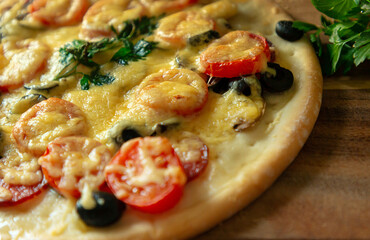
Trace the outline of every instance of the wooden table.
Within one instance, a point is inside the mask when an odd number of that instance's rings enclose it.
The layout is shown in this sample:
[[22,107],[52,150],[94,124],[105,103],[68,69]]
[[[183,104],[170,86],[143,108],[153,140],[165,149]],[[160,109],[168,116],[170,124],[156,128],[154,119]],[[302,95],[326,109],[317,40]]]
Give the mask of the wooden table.
[[[351,72],[348,76],[336,76],[324,79],[324,87],[322,108],[314,129],[304,147],[296,159],[290,166],[268,190],[251,204],[228,220],[206,233],[194,239],[198,240],[241,239],[370,239],[370,73],[370,64],[368,62]],[[309,0],[274,0],[296,19],[313,23],[319,23],[319,14]]]

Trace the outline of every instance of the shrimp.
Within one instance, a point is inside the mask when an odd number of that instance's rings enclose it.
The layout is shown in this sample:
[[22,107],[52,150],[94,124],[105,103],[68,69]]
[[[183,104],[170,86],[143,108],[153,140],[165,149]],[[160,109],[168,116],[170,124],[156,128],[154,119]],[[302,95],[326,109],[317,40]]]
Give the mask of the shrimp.
[[[168,48],[174,48],[185,47],[187,40],[193,36],[207,32],[211,30],[215,30],[220,33],[223,34],[229,31],[224,26],[226,19],[236,15],[237,11],[236,5],[226,0],[222,0],[205,6],[195,11],[189,11],[176,13],[164,18],[159,22],[159,26],[154,35],[155,40],[160,43],[161,47]],[[163,2],[162,0],[157,2]],[[144,0],[149,1],[151,0]]]
[[208,89],[205,80],[196,73],[187,69],[171,69],[169,70],[164,70],[150,75],[145,78],[142,83],[138,86],[136,99],[138,100],[138,103],[156,110],[161,111],[175,113],[179,115],[190,115],[202,109],[206,102],[208,97]]
[[70,136],[83,135],[86,131],[86,121],[81,110],[77,106],[70,102],[56,98],[48,98],[50,99],[38,103],[22,114],[12,131],[12,135],[15,140],[18,149],[22,152],[26,152],[38,157],[42,155],[45,151],[48,143],[58,137],[65,136]]
[[82,19],[89,6],[89,0],[55,0],[51,1],[45,0],[35,0],[28,6],[28,10],[31,14],[31,17],[44,25],[53,27],[73,25],[79,23]]
[[154,37],[156,41],[160,42],[161,46],[167,48],[178,48],[186,46],[186,41],[192,36],[200,34],[216,28],[216,22],[211,18],[199,12],[195,11],[188,11],[186,12],[180,12],[176,13],[164,18],[160,21],[159,26],[155,33]]
[[201,8],[201,12],[206,15],[213,18],[222,18],[227,19],[232,17],[236,15],[238,10],[237,9],[236,5],[227,0],[222,0],[207,5]]
[[49,50],[47,46],[41,42],[36,40],[29,40],[19,41],[20,42],[10,41],[6,42],[1,46],[0,53],[0,91],[6,92],[13,89],[21,87],[23,84],[28,82],[34,78],[37,73],[41,72],[45,68],[47,59],[49,54]]
[[188,6],[194,4],[198,2],[198,0],[140,0],[147,9],[150,16],[157,16],[164,13],[172,12],[177,11],[183,9]]
[[119,30],[123,26],[122,23],[127,20],[141,17],[145,15],[145,9],[143,5],[138,1],[126,0],[99,0],[89,8],[84,17],[83,20],[80,33],[80,38],[88,40],[93,40],[97,38],[114,36],[113,31],[109,28],[112,26]]

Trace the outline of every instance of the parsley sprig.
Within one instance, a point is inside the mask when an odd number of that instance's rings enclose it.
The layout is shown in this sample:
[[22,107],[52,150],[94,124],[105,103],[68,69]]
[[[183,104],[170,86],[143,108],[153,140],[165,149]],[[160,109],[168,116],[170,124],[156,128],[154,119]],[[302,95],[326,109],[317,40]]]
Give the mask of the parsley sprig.
[[[143,39],[137,40],[138,36],[148,35],[152,34],[157,25],[159,17],[144,17],[139,19],[129,20],[124,22],[124,28],[119,32],[111,25],[111,30],[115,33],[115,38],[104,38],[95,42],[91,42],[83,40],[74,40],[59,49],[60,58],[60,62],[64,67],[56,76],[53,80],[56,80],[78,74],[82,75],[80,81],[81,89],[88,90],[91,84],[99,86],[112,83],[115,79],[114,77],[108,74],[100,74],[100,65],[92,59],[96,54],[116,49],[118,49],[110,60],[122,65],[128,65],[130,62],[144,59],[156,46],[156,42],[147,41]],[[77,68],[80,64],[90,68],[90,74],[79,72]]]
[[[370,31],[369,27],[370,11],[370,0],[311,0],[314,6],[321,12],[328,17],[321,16],[321,27],[308,23],[297,21],[293,22],[293,27],[297,28],[305,32],[310,32],[310,40],[313,45],[320,60],[322,68],[324,74],[330,76],[342,68],[343,73],[347,73],[355,63],[356,67],[366,60],[370,58]],[[320,37],[322,33],[329,36],[329,44],[325,47],[322,43]],[[327,17],[333,18],[328,19]]]

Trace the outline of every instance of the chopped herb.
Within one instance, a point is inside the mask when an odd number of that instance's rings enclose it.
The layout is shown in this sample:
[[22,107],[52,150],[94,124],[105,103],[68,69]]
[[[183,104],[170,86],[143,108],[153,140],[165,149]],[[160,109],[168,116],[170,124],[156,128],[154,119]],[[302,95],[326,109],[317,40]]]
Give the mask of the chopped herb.
[[112,58],[111,61],[117,62],[118,63],[122,65],[128,65],[130,61],[137,61],[142,59],[146,56],[155,48],[156,44],[155,42],[149,42],[144,40],[140,40],[134,45],[130,42],[129,42],[124,45],[126,46],[119,49]]
[[93,84],[97,86],[101,86],[105,84],[109,84],[113,82],[116,79],[112,76],[108,74],[106,75],[104,75],[100,74],[98,69],[94,71],[89,75],[85,74],[84,74],[82,78],[80,80],[81,89],[83,90],[87,90],[90,88],[90,84]]
[[[58,73],[54,79],[56,80],[78,74],[81,74],[80,84],[82,90],[88,90],[91,84],[98,86],[111,83],[115,80],[113,76],[109,75],[103,75],[99,73],[100,65],[92,60],[95,55],[99,53],[115,49],[118,49],[110,61],[113,61],[123,65],[128,65],[130,62],[144,59],[157,45],[155,42],[152,42],[141,39],[134,44],[135,39],[143,35],[151,35],[157,25],[159,17],[144,17],[142,18],[125,21],[123,30],[119,32],[111,25],[111,30],[117,35],[113,38],[105,38],[99,41],[92,42],[81,40],[74,40],[70,43],[68,43],[59,49],[60,57],[60,62],[65,67]],[[89,75],[76,70],[79,65],[83,65],[92,69]]]
[[[333,21],[321,16],[321,26],[319,27],[312,24],[296,21],[292,26],[305,32],[313,31],[310,34],[310,39],[320,60],[324,75],[333,75],[340,67],[346,74],[352,67],[354,63],[357,66],[366,60],[370,58],[370,31],[369,27],[370,13],[370,0],[312,0],[313,5],[322,13],[334,19]],[[329,43],[325,49],[321,42],[320,37],[321,32],[329,37]]]

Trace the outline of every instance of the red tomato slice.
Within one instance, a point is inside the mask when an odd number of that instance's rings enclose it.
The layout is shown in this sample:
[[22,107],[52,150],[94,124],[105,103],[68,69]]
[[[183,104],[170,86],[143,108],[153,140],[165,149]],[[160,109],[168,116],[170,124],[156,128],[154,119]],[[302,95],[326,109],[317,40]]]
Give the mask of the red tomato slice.
[[209,154],[208,148],[204,142],[196,135],[189,132],[184,132],[177,135],[177,139],[174,140],[173,146],[177,155],[178,155],[183,167],[187,177],[188,181],[190,181],[198,177],[202,173],[203,173],[206,168],[208,164]]
[[50,185],[64,196],[79,198],[84,187],[88,185],[90,189],[94,190],[104,188],[104,169],[110,160],[112,155],[106,146],[91,138],[71,136],[73,137],[62,137],[50,142],[44,155],[38,159],[45,177]]
[[88,0],[64,0],[60,1],[56,5],[54,1],[42,0],[34,0],[28,7],[28,11],[30,12],[32,17],[40,22],[45,25],[54,26],[64,26],[73,25],[80,22],[82,19],[90,4]]
[[178,157],[174,151],[169,141],[163,137],[147,137],[133,139],[123,144],[118,152],[113,158],[111,162],[106,168],[106,180],[116,197],[132,207],[141,211],[152,213],[160,213],[174,207],[181,198],[186,180],[185,174]]
[[237,77],[243,75],[254,74],[260,72],[265,67],[271,56],[267,40],[262,36],[245,31],[234,31],[225,35],[221,38],[213,42],[206,50],[201,53],[200,62],[203,69],[204,67],[204,72],[208,75],[215,77],[221,77],[228,78]]
[[47,182],[45,178],[43,178],[42,181],[37,184],[29,186],[21,185],[15,185],[9,184],[4,182],[3,179],[0,179],[0,191],[8,191],[12,194],[11,198],[2,199],[0,196],[0,207],[17,205],[22,203],[32,198],[41,193],[42,190],[47,187]]

